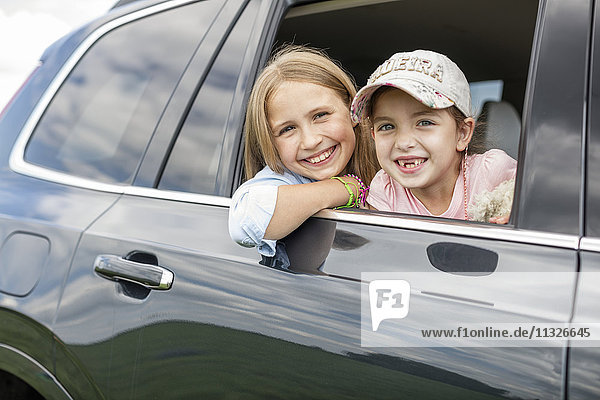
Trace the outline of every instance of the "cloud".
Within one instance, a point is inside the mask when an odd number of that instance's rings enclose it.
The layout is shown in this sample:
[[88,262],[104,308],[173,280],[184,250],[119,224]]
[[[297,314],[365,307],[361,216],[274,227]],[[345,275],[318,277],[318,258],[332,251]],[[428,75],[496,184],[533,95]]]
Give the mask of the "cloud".
[[3,107],[34,67],[46,47],[76,27],[107,11],[115,0],[90,0],[83,2],[78,0],[51,2],[44,0],[3,0],[0,10],[0,51],[3,55],[0,59],[0,109]]
[[[28,64],[32,65],[41,54],[45,48],[58,38],[68,32],[72,28],[67,24],[54,16],[47,14],[32,13],[27,11],[20,11],[11,15],[7,15],[0,10],[0,46],[3,54],[10,55],[7,57],[2,57],[0,64],[0,73],[11,72],[18,71]],[[43,35],[38,33],[43,31]]]
[[62,0],[58,1],[38,0],[3,0],[0,6],[8,15],[13,14],[21,10],[35,10],[36,13],[53,15],[60,19],[71,27],[75,27],[84,22],[107,11],[117,0],[88,0],[84,1],[78,0]]

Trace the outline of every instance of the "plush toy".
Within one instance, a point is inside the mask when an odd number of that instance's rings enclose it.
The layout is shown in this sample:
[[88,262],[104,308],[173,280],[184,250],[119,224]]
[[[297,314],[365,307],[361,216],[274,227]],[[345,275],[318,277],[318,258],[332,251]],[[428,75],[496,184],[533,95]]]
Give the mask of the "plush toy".
[[511,179],[501,183],[496,188],[491,191],[486,191],[476,195],[473,201],[468,208],[468,212],[469,220],[484,222],[489,222],[490,217],[498,217],[508,215],[510,214],[513,200],[514,188],[515,179]]

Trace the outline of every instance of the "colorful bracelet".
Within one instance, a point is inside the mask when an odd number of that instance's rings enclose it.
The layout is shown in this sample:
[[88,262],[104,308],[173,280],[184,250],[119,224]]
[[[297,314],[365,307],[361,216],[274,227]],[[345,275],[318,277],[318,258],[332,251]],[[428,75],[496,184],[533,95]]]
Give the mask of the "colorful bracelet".
[[344,186],[348,192],[349,196],[349,198],[347,204],[343,206],[339,206],[334,208],[334,210],[345,208],[347,208],[356,207],[358,203],[357,204],[358,200],[355,195],[350,185],[353,185],[355,188],[357,193],[359,193],[360,192],[358,187],[352,182],[348,182],[344,181],[341,177],[335,176],[330,178],[330,179],[334,179],[340,181]]
[[358,208],[359,204],[364,206],[366,202],[366,198],[368,191],[371,188],[365,184],[364,183],[357,175],[353,174],[345,174],[344,177],[350,177],[354,178],[359,184],[360,188],[358,191],[357,206]]

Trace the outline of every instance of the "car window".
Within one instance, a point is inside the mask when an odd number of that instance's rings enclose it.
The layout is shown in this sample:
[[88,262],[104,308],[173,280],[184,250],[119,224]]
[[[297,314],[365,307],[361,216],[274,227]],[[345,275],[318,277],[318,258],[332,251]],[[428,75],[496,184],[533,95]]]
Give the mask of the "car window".
[[166,104],[195,49],[207,30],[223,2],[222,0],[209,0],[165,11],[124,25],[107,33],[92,46],[69,74],[40,120],[25,151],[25,161],[62,172],[107,183],[127,184],[131,182],[147,144]]
[[421,0],[383,1],[357,1],[353,2],[333,1],[298,6],[290,9],[281,23],[274,42],[274,48],[287,43],[304,44],[323,49],[353,76],[359,89],[365,85],[370,74],[384,61],[397,52],[424,49],[432,50],[446,55],[458,64],[470,83],[473,97],[472,114],[483,122],[481,140],[486,149],[499,148],[515,159],[518,159],[524,105],[532,47],[538,12],[538,1],[532,0],[511,3],[510,8],[501,0],[481,2],[470,0],[437,3],[435,7]]
[[199,91],[181,129],[160,180],[157,188],[162,189],[205,194],[217,194],[217,177],[223,142],[238,81],[243,77],[242,68],[245,52],[259,6],[259,2],[250,2],[228,37]]
[[600,238],[600,182],[597,177],[600,172],[600,103],[598,100],[600,92],[600,43],[598,40],[600,37],[600,33],[596,27],[594,34],[595,37],[592,57],[591,82],[591,89],[589,99],[589,136],[587,144],[586,197],[586,236]]

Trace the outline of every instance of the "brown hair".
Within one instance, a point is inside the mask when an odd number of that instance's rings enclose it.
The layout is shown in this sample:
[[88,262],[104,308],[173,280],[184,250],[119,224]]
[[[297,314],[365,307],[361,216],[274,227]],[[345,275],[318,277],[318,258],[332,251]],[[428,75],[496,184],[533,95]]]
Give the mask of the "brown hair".
[[[484,137],[486,124],[478,119],[476,122],[471,140],[468,145],[467,150],[468,154],[482,154],[487,150],[484,141]],[[457,129],[461,127],[466,117],[456,106],[452,106],[446,109],[451,116],[455,121]]]
[[[356,91],[353,79],[337,64],[322,51],[304,46],[287,45],[275,53],[257,78],[249,98],[246,115],[245,126],[245,151],[244,149],[246,179],[250,179],[263,168],[267,165],[274,171],[278,173],[283,173],[283,166],[273,141],[273,137],[268,121],[267,106],[270,99],[282,83],[291,81],[312,83],[326,87],[335,91],[349,108]],[[360,123],[354,129],[356,140],[355,149],[348,163],[346,172],[356,174],[366,182],[370,182],[379,168],[376,158],[373,143],[362,131]]]
[[[467,149],[468,154],[479,154],[484,153],[487,149],[484,142],[486,123],[478,119],[475,124],[473,135]],[[382,86],[373,93],[370,98],[366,110],[366,115],[370,117],[373,112],[373,106],[379,97],[388,91],[393,89],[400,90],[390,86]],[[458,130],[462,125],[467,116],[460,111],[456,106],[452,106],[445,109],[455,121]],[[370,123],[369,121],[369,129],[371,129]]]

